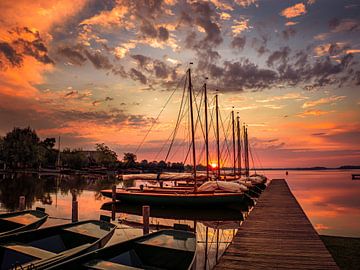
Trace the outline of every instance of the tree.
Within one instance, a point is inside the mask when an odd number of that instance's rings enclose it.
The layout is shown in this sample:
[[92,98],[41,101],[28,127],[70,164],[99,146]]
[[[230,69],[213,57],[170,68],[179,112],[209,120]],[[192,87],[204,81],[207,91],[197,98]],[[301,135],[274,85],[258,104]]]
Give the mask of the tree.
[[14,168],[28,168],[37,166],[39,157],[39,142],[40,140],[35,131],[28,127],[23,129],[19,128],[14,128],[11,132],[7,133],[3,139],[2,148],[2,153],[4,161],[9,167]]
[[102,165],[107,167],[116,163],[117,159],[117,154],[113,151],[107,146],[103,143],[99,144],[96,144],[96,151],[99,152],[99,161],[101,164]]
[[126,167],[133,167],[136,163],[137,156],[135,154],[131,153],[124,153],[124,155],[123,159]]
[[69,148],[65,148],[63,151],[62,156],[62,160],[64,165],[68,166],[69,168],[76,169],[80,169],[87,166],[88,164],[88,159],[82,150],[83,149],[76,149],[70,150]]
[[40,142],[39,145],[39,160],[42,167],[55,167],[57,159],[58,154],[58,150],[54,149],[55,144],[57,139],[53,138],[46,138],[45,140]]

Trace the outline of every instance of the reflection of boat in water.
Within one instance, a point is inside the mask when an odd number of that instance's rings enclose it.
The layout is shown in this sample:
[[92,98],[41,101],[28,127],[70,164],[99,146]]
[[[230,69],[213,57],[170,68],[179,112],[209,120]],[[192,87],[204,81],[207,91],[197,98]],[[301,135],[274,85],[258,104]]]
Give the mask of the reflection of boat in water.
[[175,230],[163,230],[148,235],[139,237],[128,241],[119,243],[81,256],[51,268],[49,269],[139,269],[190,269],[195,261],[196,247],[196,237],[194,233]]
[[0,214],[0,236],[2,236],[13,233],[34,229],[36,229],[42,225],[46,220],[49,215],[45,213],[43,208],[36,208],[36,210],[30,210],[15,212],[10,213]]
[[[190,208],[171,207],[167,207],[151,206],[151,217],[180,220],[212,221],[230,221],[234,220],[239,221],[243,221],[243,214],[241,210],[245,211],[248,209],[213,208],[196,208],[188,209]],[[124,213],[141,216],[142,214],[142,206],[133,204],[121,203],[117,202],[119,203],[115,203],[115,211],[118,213]],[[103,210],[112,211],[112,205],[114,205],[110,202],[102,205],[101,209]]]
[[41,229],[12,234],[0,237],[0,255],[1,269],[7,269],[15,267],[19,267],[22,269],[45,269],[53,265],[82,254],[89,251],[103,247],[109,240],[114,232],[116,226],[110,223],[102,221],[90,220],[45,228]]

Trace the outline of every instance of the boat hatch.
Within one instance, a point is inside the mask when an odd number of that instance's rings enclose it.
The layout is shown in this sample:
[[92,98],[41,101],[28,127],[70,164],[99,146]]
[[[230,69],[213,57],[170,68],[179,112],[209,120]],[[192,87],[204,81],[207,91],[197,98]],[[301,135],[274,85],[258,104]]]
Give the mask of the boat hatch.
[[160,234],[154,237],[137,242],[139,243],[148,245],[174,249],[193,252],[196,245],[196,239],[192,236],[185,232],[178,231],[176,234],[170,234],[166,233]]
[[0,233],[9,231],[14,230],[23,226],[23,225],[6,220],[2,219],[0,221]]
[[102,238],[108,234],[110,232],[109,231],[115,226],[110,223],[100,221],[98,222],[91,222],[80,224],[76,226],[72,226],[65,229],[63,230],[67,231],[92,237],[98,238]]
[[24,225],[30,224],[35,222],[44,215],[41,215],[37,213],[34,211],[35,212],[26,213],[21,215],[8,217],[6,218],[1,218],[4,220]]

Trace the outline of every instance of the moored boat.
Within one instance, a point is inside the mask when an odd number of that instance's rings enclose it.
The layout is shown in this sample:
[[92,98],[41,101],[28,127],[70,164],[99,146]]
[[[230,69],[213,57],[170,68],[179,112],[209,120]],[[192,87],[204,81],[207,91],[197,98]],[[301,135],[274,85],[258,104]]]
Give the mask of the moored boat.
[[[160,205],[171,205],[193,207],[197,207],[213,205],[219,205],[242,204],[247,203],[251,198],[242,192],[226,192],[222,191],[214,192],[196,192],[185,190],[142,190],[138,189],[136,190],[116,189],[116,200],[123,202],[139,204]],[[101,193],[106,197],[112,198],[112,190],[102,190]]]
[[162,230],[157,232],[113,245],[78,257],[49,268],[53,270],[58,269],[141,269],[190,269],[194,263],[196,251],[196,237],[194,233],[190,232],[175,230]]
[[36,208],[36,210],[29,210],[0,214],[0,237],[5,235],[19,232],[34,229],[36,229],[42,225],[46,220],[48,218],[48,214],[45,213],[45,209],[41,208]]
[[8,235],[0,237],[0,269],[7,269],[19,267],[21,269],[45,269],[53,265],[61,262],[65,260],[102,247],[109,241],[116,227],[115,225],[105,221],[89,220],[84,221],[23,232]]

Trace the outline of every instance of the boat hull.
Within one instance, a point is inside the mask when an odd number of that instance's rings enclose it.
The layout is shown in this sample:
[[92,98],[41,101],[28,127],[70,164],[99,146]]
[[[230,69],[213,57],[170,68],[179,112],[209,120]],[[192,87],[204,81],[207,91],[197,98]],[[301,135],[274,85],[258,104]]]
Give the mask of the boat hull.
[[[150,205],[175,206],[198,207],[208,206],[213,205],[219,206],[220,205],[226,205],[241,204],[248,203],[249,199],[247,195],[240,193],[241,194],[221,193],[200,194],[188,193],[164,193],[138,192],[116,191],[116,200],[123,202],[135,204]],[[100,192],[106,197],[112,198],[112,190],[104,190]]]
[[39,228],[48,218],[48,214],[41,210],[25,210],[27,211],[22,211],[10,213],[2,214],[0,216],[0,225],[1,229],[0,233],[0,237],[6,235],[25,231]]

